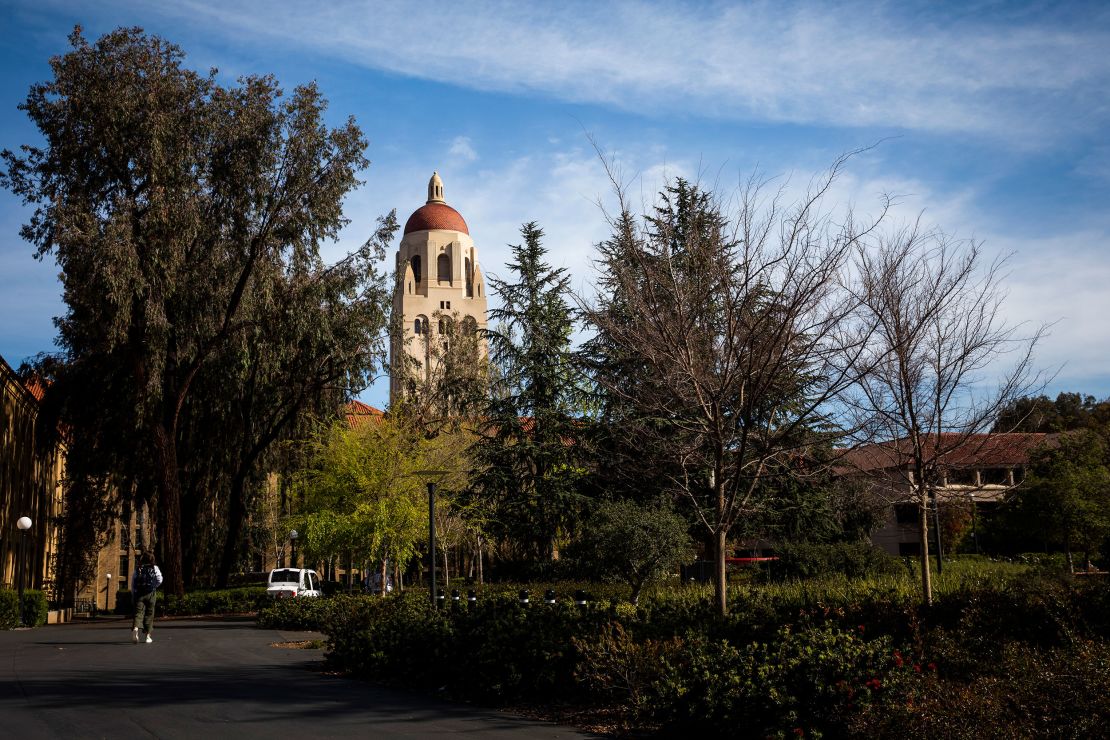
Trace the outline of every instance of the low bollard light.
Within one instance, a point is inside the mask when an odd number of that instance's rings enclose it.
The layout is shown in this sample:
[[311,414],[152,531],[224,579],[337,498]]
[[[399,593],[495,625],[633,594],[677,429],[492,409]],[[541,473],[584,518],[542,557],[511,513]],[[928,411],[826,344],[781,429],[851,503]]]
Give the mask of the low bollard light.
[[530,595],[528,589],[523,589],[519,591],[519,600],[521,604],[528,604],[530,600]]
[[584,607],[587,603],[587,595],[585,591],[581,590],[576,590],[574,594],[574,601],[575,605]]
[[445,595],[442,593],[438,593],[436,597],[436,602],[437,608],[442,608],[445,603]]
[[470,605],[475,605],[477,602],[477,594],[475,590],[472,589],[468,591],[467,599]]
[[556,595],[554,589],[547,589],[544,594],[544,599],[545,603],[550,604],[556,603]]
[[460,600],[460,591],[457,589],[453,589],[451,593],[452,602],[457,605]]

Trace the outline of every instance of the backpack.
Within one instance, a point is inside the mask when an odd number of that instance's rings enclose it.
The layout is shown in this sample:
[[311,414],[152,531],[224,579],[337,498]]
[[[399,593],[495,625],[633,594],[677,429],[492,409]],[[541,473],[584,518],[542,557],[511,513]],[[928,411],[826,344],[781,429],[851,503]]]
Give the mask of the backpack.
[[156,590],[155,581],[155,571],[153,566],[147,565],[143,565],[138,568],[135,580],[136,593],[143,595],[150,593]]

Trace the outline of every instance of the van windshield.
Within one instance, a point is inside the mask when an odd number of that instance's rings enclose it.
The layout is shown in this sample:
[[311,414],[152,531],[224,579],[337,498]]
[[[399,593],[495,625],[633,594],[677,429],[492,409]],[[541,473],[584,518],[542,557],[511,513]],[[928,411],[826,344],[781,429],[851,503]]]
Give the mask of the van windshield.
[[271,572],[269,583],[300,583],[300,571],[296,569],[277,569]]

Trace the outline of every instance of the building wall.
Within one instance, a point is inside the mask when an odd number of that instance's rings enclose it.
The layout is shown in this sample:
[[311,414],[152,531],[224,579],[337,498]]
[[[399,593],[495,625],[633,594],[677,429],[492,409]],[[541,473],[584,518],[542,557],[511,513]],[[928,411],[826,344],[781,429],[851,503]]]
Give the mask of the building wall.
[[[873,494],[888,504],[886,522],[871,535],[873,545],[892,555],[905,555],[915,548],[919,548],[921,541],[918,522],[907,517],[899,521],[897,506],[917,506],[913,494],[900,475],[892,474],[888,480],[875,480],[872,484]],[[974,506],[998,503],[1021,479],[1021,472],[1012,468],[991,469],[992,476],[988,477],[979,469],[970,468],[962,471],[961,479],[969,482],[956,483],[951,477],[936,491],[942,510],[946,503],[964,503]],[[929,528],[931,540],[933,523],[932,502],[930,498]],[[1006,483],[992,483],[986,481],[998,479],[997,475],[1000,471],[1006,479]]]
[[[6,362],[0,357],[0,584],[9,588],[16,588],[18,556],[21,536],[26,538],[24,587],[37,589],[52,586],[59,537],[55,521],[61,511],[65,458],[64,446],[57,444],[40,451],[36,428],[38,400]],[[24,536],[17,528],[16,523],[22,515],[32,519],[32,526]]]

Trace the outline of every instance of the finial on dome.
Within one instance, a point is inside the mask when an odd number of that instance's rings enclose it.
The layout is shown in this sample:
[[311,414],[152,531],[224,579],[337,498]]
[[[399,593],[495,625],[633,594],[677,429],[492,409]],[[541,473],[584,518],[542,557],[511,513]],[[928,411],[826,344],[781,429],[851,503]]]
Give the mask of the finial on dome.
[[434,171],[428,185],[428,203],[445,203],[443,195],[443,183],[436,170]]

